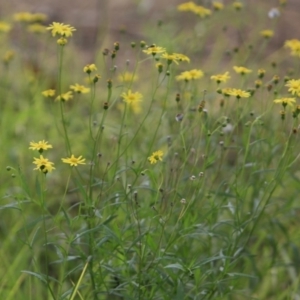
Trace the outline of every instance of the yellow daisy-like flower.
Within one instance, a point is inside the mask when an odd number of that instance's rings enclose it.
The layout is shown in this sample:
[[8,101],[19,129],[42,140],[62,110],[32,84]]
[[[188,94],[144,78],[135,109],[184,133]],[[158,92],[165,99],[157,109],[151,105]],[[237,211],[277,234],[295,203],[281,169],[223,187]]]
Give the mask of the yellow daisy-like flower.
[[34,150],[36,150],[40,152],[41,153],[45,150],[52,148],[53,148],[51,144],[48,144],[48,142],[44,140],[38,142],[37,143],[35,142],[30,142],[30,146],[29,149]]
[[274,31],[270,30],[262,30],[261,32],[260,30],[260,35],[265,38],[268,39],[274,36]]
[[289,88],[288,91],[293,95],[298,95],[299,97],[300,93],[300,79],[296,80],[294,79],[292,79],[288,81],[285,86]]
[[68,91],[68,92],[62,94],[56,97],[55,101],[68,101],[73,98],[73,96],[72,91]]
[[0,32],[6,33],[10,31],[12,27],[9,23],[1,21],[0,24]]
[[211,79],[216,81],[217,84],[218,82],[218,84],[222,82],[226,83],[225,82],[232,77],[229,76],[229,72],[225,72],[224,74],[219,74],[211,76]]
[[229,97],[231,94],[232,88],[223,88],[221,91],[221,92],[224,96]]
[[238,99],[243,98],[247,98],[251,96],[252,95],[248,92],[244,91],[240,89],[230,89],[228,92],[229,95],[234,96]]
[[236,73],[243,75],[248,74],[246,73],[250,73],[253,71],[249,69],[242,66],[234,66],[233,69],[234,69]]
[[89,74],[94,71],[97,71],[97,68],[95,64],[90,64],[86,65],[83,69],[84,72],[88,74]]
[[49,172],[50,172],[56,168],[53,167],[54,163],[49,161],[49,160],[45,158],[41,155],[40,154],[40,158],[34,158],[33,164],[37,165],[35,166],[37,167],[33,169],[35,170],[39,170],[46,174]]
[[123,101],[130,105],[132,104],[136,104],[137,102],[141,102],[143,97],[141,93],[138,92],[132,93],[131,89],[130,91],[129,89],[127,93],[123,92],[121,96],[123,99]]
[[148,158],[149,162],[152,164],[154,164],[158,162],[158,161],[162,161],[163,154],[164,154],[162,150],[158,150],[158,151],[153,152],[151,156],[149,157]]
[[6,51],[2,59],[5,64],[7,64],[14,58],[15,54],[15,52],[10,50],[8,51]]
[[135,74],[127,71],[121,74],[119,74],[118,79],[119,81],[124,82],[133,82],[137,80],[138,78],[139,77]]
[[149,55],[151,55],[155,56],[157,54],[161,54],[166,52],[165,48],[154,45],[149,46],[146,50],[143,50],[143,52]]
[[236,2],[233,2],[232,6],[233,4],[233,7],[237,10],[241,10],[239,9],[243,8],[243,4],[239,1],[234,1]]
[[258,78],[262,79],[264,76],[266,72],[264,69],[260,69],[257,71],[258,77]]
[[287,40],[284,45],[285,47],[290,49],[291,50],[291,54],[292,56],[296,56],[300,57],[300,41],[296,39],[291,39],[293,40]]
[[224,4],[223,3],[218,1],[213,1],[215,2],[212,2],[213,9],[217,11],[222,10],[224,8]]
[[183,80],[187,82],[187,81],[192,80],[203,78],[204,74],[201,70],[197,69],[192,69],[194,70],[186,71],[182,72],[180,75],[176,76],[176,80],[179,81]]
[[170,54],[166,53],[163,53],[161,57],[162,58],[167,60],[169,65],[170,64],[173,62],[177,64],[178,66],[178,62],[185,61],[190,62],[190,59],[185,55],[178,53],[174,53]]
[[177,9],[180,11],[193,11],[197,6],[194,2],[190,1],[190,2],[183,3],[177,6]]
[[35,24],[31,24],[27,26],[27,30],[28,32],[37,33],[44,33],[46,32],[46,28],[45,26],[40,24],[41,23],[33,23]]
[[195,7],[192,11],[196,14],[200,16],[202,18],[204,18],[211,15],[211,10],[199,5],[197,5],[196,8]]
[[49,97],[47,98],[54,97],[55,96],[55,92],[57,92],[53,89],[49,89],[44,91],[43,90],[42,95],[45,97]]
[[284,98],[275,99],[274,102],[275,103],[284,105],[282,106],[285,107],[288,105],[292,106],[294,102],[295,104],[296,100],[295,98],[282,97]]
[[77,30],[73,27],[69,25],[63,23],[53,22],[53,23],[49,25],[46,29],[49,30],[51,30],[52,36],[60,35],[64,37],[69,37],[73,35],[72,31],[76,31]]
[[15,21],[22,22],[32,22],[32,14],[28,12],[21,12],[14,14],[13,17]]
[[76,83],[75,85],[71,85],[70,88],[72,90],[77,93],[83,93],[81,94],[88,93],[90,92],[90,88],[88,88],[82,85],[80,85]]
[[85,159],[80,156],[77,158],[72,154],[71,157],[66,158],[62,158],[62,161],[65,163],[70,164],[70,166],[76,166],[80,164],[85,164]]

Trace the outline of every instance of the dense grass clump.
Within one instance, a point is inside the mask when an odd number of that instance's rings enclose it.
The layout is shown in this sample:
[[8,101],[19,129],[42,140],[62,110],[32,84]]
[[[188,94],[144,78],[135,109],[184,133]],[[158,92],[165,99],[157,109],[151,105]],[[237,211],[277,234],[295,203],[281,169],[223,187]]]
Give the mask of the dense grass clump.
[[47,21],[47,16],[40,13],[18,12],[0,22],[2,64],[0,73],[1,117],[1,208],[0,212],[1,258],[0,299],[235,299],[299,299],[299,283],[298,190],[300,179],[298,164],[299,150],[300,76],[299,69],[300,41],[291,36],[277,47],[272,41],[276,36],[277,23],[285,14],[285,1],[281,0],[276,8],[249,2],[235,1],[226,4],[216,1],[185,2],[164,12],[162,19],[154,29],[150,20],[145,20],[141,29],[146,40],[131,40],[125,32],[121,42],[115,42],[95,50],[96,55],[92,61],[86,61],[73,41],[81,34],[76,25]]

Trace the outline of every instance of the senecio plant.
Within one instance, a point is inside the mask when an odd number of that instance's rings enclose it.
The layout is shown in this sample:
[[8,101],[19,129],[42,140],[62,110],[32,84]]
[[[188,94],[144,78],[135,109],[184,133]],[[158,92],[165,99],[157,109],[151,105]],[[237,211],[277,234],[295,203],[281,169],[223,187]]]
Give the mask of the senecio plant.
[[[82,28],[58,22],[48,23],[47,16],[41,13],[20,12],[0,22],[2,64],[0,73],[1,113],[1,208],[0,212],[1,254],[0,299],[82,299],[86,300],[119,299],[296,299],[300,298],[299,273],[300,244],[298,233],[299,198],[299,152],[300,74],[299,70],[300,42],[291,30],[286,30],[287,40],[283,40],[277,29],[286,13],[286,1],[268,1],[206,1],[184,2],[161,13],[163,18],[156,26],[151,18],[144,19],[139,35],[129,35],[123,30],[122,42],[108,42],[83,55],[79,44]],[[132,36],[143,36],[146,41],[132,40]]]

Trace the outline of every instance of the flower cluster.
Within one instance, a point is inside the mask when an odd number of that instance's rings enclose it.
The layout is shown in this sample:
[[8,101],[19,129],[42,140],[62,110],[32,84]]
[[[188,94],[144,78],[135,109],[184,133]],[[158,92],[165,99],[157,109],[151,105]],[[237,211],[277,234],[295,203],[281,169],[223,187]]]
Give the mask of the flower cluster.
[[[40,154],[39,158],[34,158],[33,165],[34,163],[37,167],[33,170],[38,170],[44,173],[45,174],[49,173],[55,170],[54,165],[54,163],[50,161],[46,158],[41,155]],[[30,142],[30,147],[28,148],[32,150],[36,150],[41,154],[42,154],[44,150],[47,150],[53,148],[51,144],[44,140],[37,142]],[[71,166],[76,166],[80,164],[85,164],[85,159],[80,156],[76,158],[73,154],[71,156],[66,158],[62,158],[62,161],[67,164]]]

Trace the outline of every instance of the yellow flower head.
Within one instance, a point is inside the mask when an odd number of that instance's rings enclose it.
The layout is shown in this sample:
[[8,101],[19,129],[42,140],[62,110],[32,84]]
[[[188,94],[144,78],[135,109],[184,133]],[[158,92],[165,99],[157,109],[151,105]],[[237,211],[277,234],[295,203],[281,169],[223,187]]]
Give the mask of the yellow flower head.
[[97,71],[97,68],[95,64],[90,64],[86,65],[83,69],[84,72],[88,74],[89,74],[94,71]]
[[288,105],[292,106],[294,102],[295,104],[296,100],[295,98],[282,97],[284,98],[275,99],[274,102],[275,103],[284,105],[282,106],[285,107]]
[[10,31],[12,27],[9,23],[1,21],[0,24],[0,32],[6,33]]
[[68,91],[68,92],[62,94],[56,97],[55,101],[68,101],[73,98],[73,96],[72,91]]
[[121,96],[123,99],[123,101],[130,105],[133,104],[138,103],[136,102],[141,102],[143,97],[141,93],[138,92],[132,93],[131,89],[130,91],[129,89],[127,93],[123,92]]
[[218,11],[223,9],[224,8],[224,4],[222,2],[216,1],[214,1],[213,0],[212,5],[214,9],[214,10]]
[[68,37],[72,36],[73,33],[72,32],[77,30],[75,28],[69,25],[63,23],[53,22],[53,23],[49,25],[46,29],[49,30],[51,30],[52,36],[56,36],[56,34],[60,35],[64,37]]
[[247,98],[251,96],[252,95],[248,92],[244,91],[240,89],[233,89],[233,88],[229,90],[228,93],[229,95],[234,96],[238,99],[243,98]]
[[240,1],[237,1],[233,2],[232,6],[233,4],[233,6],[236,10],[240,10],[243,6],[243,5]]
[[127,71],[121,74],[120,75],[119,73],[118,80],[125,83],[126,82],[133,82],[137,80],[138,78],[139,77],[135,74]]
[[149,46],[146,50],[143,50],[143,52],[149,55],[151,55],[155,56],[157,54],[161,54],[166,52],[165,48],[154,45]]
[[260,69],[257,71],[258,77],[258,78],[262,79],[264,76],[266,72],[264,69]]
[[36,150],[40,152],[41,153],[44,151],[42,150],[46,150],[52,148],[53,148],[51,144],[48,144],[48,142],[44,140],[38,142],[37,143],[35,142],[30,142],[30,145],[29,149],[34,150]]
[[43,96],[48,98],[53,97],[55,96],[55,92],[57,92],[53,89],[48,89],[50,90],[46,90],[42,92],[42,94]]
[[260,30],[260,35],[267,39],[268,39],[274,36],[274,31],[270,30],[262,30],[261,32]]
[[6,51],[2,59],[5,64],[7,64],[14,58],[15,54],[15,52],[10,50],[8,51]]
[[296,39],[291,39],[293,40],[287,40],[284,45],[285,47],[290,49],[291,50],[291,54],[292,56],[296,56],[300,57],[300,41]]
[[250,73],[253,71],[251,70],[241,66],[234,66],[233,68],[236,72],[237,73],[243,75],[248,74],[246,73]]
[[154,164],[158,162],[158,161],[162,161],[163,154],[164,154],[162,150],[158,150],[158,151],[153,152],[151,156],[149,157],[148,158],[149,162],[152,164]]
[[88,88],[82,85],[80,85],[76,83],[75,85],[71,85],[70,88],[72,90],[77,93],[83,93],[81,94],[88,93],[90,92],[90,88]]
[[70,166],[77,166],[79,164],[85,164],[85,159],[80,156],[77,158],[72,154],[71,157],[66,158],[62,158],[62,161],[65,163],[70,164]]
[[39,23],[33,23],[35,24],[31,24],[27,26],[27,30],[28,32],[37,33],[45,33],[46,31],[46,27],[43,25]]
[[183,80],[187,82],[187,81],[192,80],[203,78],[204,74],[201,70],[196,69],[192,69],[194,70],[186,71],[182,72],[180,75],[176,76],[176,80],[179,81]]
[[41,155],[40,154],[40,158],[34,158],[33,164],[37,165],[35,166],[37,167],[33,169],[35,170],[39,170],[46,174],[49,172],[50,172],[56,168],[53,167],[54,163],[50,162],[49,160],[45,158]]
[[300,79],[296,80],[294,79],[292,79],[288,81],[285,86],[289,88],[288,91],[293,95],[298,95],[299,97],[300,93]]
[[20,22],[32,23],[37,22],[43,22],[47,20],[47,16],[45,14],[41,13],[34,13],[34,14],[27,12],[21,12],[14,14],[14,16],[13,16],[15,21]]
[[229,72],[225,72],[224,74],[219,74],[211,76],[211,79],[216,81],[218,84],[222,82],[226,83],[225,82],[232,77],[229,76]]
[[190,59],[186,56],[182,54],[178,53],[169,54],[167,53],[163,53],[161,57],[162,58],[167,60],[169,65],[170,64],[173,62],[177,64],[179,63],[177,62],[185,61],[190,62]]
[[180,11],[193,11],[197,6],[194,2],[190,1],[191,2],[186,2],[181,4],[177,6],[177,9]]
[[194,9],[191,11],[198,15],[202,18],[204,18],[211,15],[211,10],[199,5]]

